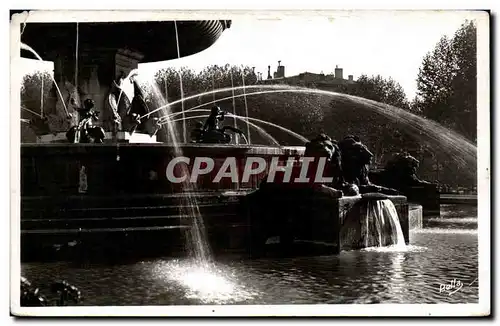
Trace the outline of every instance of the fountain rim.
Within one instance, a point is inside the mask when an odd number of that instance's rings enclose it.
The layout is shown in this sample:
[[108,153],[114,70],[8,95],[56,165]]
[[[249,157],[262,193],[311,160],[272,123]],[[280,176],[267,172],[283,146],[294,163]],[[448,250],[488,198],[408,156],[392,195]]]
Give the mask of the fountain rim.
[[[83,40],[80,46],[83,52],[88,52],[90,48],[105,53],[122,50],[129,51],[139,54],[138,63],[143,64],[154,63],[173,60],[199,54],[214,45],[223,33],[231,27],[233,20],[217,19],[188,19],[166,20],[158,18],[149,20],[85,21],[79,22],[67,21],[61,22],[37,21],[27,22],[28,27],[42,26],[44,32],[48,32],[52,29],[57,32],[76,24],[80,27],[79,35]],[[95,41],[96,35],[109,32],[119,28],[133,29],[135,34],[138,29],[148,33],[154,30],[157,35],[160,28],[168,30],[174,28],[169,24],[187,23],[183,30],[178,32],[184,37],[203,38],[201,43],[185,45],[181,46],[181,53],[170,53],[166,47],[155,50],[145,42],[132,42],[128,44],[121,38],[110,41],[112,45],[107,45],[101,41]],[[48,45],[40,46],[39,35],[33,29],[23,31],[25,39],[20,41],[32,46],[47,61],[54,61],[59,56],[57,49],[51,47],[57,38],[64,43],[73,36],[69,35],[51,35],[51,40]],[[23,58],[33,59],[30,53],[22,49],[18,54]],[[167,43],[172,41],[165,35],[163,41]]]
[[[22,155],[37,155],[32,151],[42,151],[46,155],[68,155],[81,153],[90,153],[94,150],[113,150],[118,151],[121,149],[150,149],[156,152],[163,149],[172,153],[177,149],[185,150],[190,152],[198,150],[205,153],[209,151],[217,157],[233,151],[242,152],[249,156],[256,156],[260,155],[267,156],[282,156],[280,155],[292,156],[296,155],[301,156],[305,153],[305,146],[280,146],[245,144],[238,145],[232,144],[208,144],[186,143],[172,144],[174,143],[81,143],[77,144],[69,143],[21,143]],[[53,149],[53,151],[47,152],[48,149]]]
[[305,146],[295,145],[289,145],[277,146],[257,144],[228,144],[206,143],[177,143],[179,144],[161,142],[155,143],[129,143],[125,142],[121,143],[120,142],[108,143],[76,143],[78,144],[63,142],[56,142],[52,143],[20,143],[21,147],[96,147],[171,147],[216,148],[270,148],[274,149],[278,148],[283,149],[305,149]]

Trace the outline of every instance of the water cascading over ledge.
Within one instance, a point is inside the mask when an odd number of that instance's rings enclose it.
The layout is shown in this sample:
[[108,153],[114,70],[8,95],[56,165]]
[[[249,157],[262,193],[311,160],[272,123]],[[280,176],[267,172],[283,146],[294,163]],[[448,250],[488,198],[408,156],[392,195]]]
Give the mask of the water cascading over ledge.
[[[350,220],[346,218],[341,228],[340,236],[342,249],[354,248],[352,249],[375,247],[395,246],[398,247],[404,246],[409,242],[408,235],[403,233],[403,228],[408,231],[409,227],[409,216],[395,205],[391,199],[383,199],[379,200],[369,200],[365,201],[360,209],[358,217],[351,214]],[[401,215],[403,221],[399,220]]]
[[[182,204],[178,187],[168,182],[165,175],[166,165],[175,155],[171,144],[125,144],[118,146],[110,144],[44,144],[21,145],[22,180],[21,228],[23,243],[37,250],[41,242],[47,243],[56,242],[70,243],[77,239],[98,243],[97,238],[118,237],[135,250],[139,248],[152,252],[161,248],[174,248],[177,243],[182,243],[179,231],[190,225],[188,216],[180,216],[176,207]],[[214,184],[215,172],[198,177],[196,198],[207,228],[208,241],[215,252],[241,252],[258,245],[255,237],[265,237],[261,232],[264,227],[268,231],[263,243],[270,237],[279,236],[284,229],[284,221],[275,217],[285,217],[293,222],[290,229],[301,231],[295,234],[297,243],[315,243],[325,245],[329,253],[337,253],[343,250],[365,247],[361,234],[362,226],[367,220],[368,204],[377,201],[359,196],[336,198],[318,196],[299,201],[285,193],[279,194],[265,205],[254,205],[252,201],[260,182],[267,171],[252,176],[247,183],[234,183],[226,179]],[[303,155],[304,147],[280,147],[183,144],[182,149],[186,157],[204,156],[214,158],[217,167],[228,157],[236,157],[240,168],[244,166],[247,158],[255,156],[264,157],[268,161],[277,156],[285,160]],[[410,225],[406,198],[402,196],[388,197],[395,206],[405,240],[408,244]],[[82,163],[85,167],[85,192],[80,194]],[[355,234],[347,232],[348,228],[354,228]]]
[[[250,243],[252,255],[257,257],[265,255],[269,252],[290,253],[306,253],[337,254],[344,250],[354,250],[374,246],[400,245],[409,244],[409,236],[410,226],[416,224],[410,220],[408,203],[405,196],[386,196],[382,198],[376,194],[372,197],[359,195],[334,198],[320,194],[313,196],[305,193],[296,195],[288,193],[279,194],[270,198],[258,198],[260,194],[256,192],[244,198],[246,210],[249,216],[251,227]],[[378,228],[383,220],[385,224],[384,228]],[[399,227],[391,223],[399,221]]]

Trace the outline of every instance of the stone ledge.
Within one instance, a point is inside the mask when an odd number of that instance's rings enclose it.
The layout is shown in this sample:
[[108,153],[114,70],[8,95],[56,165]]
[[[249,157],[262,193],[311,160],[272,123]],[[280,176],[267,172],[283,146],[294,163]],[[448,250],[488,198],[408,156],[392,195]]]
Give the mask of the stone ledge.
[[157,143],[157,139],[156,135],[152,136],[148,134],[142,133],[134,133],[130,134],[129,132],[125,132],[121,131],[114,135],[110,132],[106,132],[105,135],[105,142],[116,141],[120,142],[135,143]]
[[[137,143],[158,143],[156,135],[152,136],[148,134],[140,133],[136,133],[130,134],[129,132],[125,132],[121,131],[114,135],[110,132],[106,132],[104,142],[107,143],[114,142]],[[58,132],[58,133],[39,136],[37,138],[37,144],[63,143],[74,145],[69,143],[66,137],[66,132]]]
[[409,226],[409,230],[415,230],[422,229],[423,227],[423,208],[421,205],[413,204],[409,204],[408,222]]

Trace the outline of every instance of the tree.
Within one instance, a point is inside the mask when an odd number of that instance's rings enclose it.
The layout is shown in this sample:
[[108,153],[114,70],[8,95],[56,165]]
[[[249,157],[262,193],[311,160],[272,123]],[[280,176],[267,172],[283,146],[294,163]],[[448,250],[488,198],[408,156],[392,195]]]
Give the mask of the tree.
[[[412,105],[420,114],[445,126],[461,134],[471,141],[476,142],[476,114],[477,86],[476,57],[477,53],[476,44],[476,27],[473,21],[465,21],[457,31],[452,38],[442,37],[433,50],[425,55],[417,79],[417,95]],[[476,180],[474,170],[458,166],[452,158],[434,150],[430,155],[426,164],[430,171],[434,167],[444,167],[439,174],[439,181],[454,185],[474,184]]]
[[[408,125],[396,120],[392,120],[369,108],[369,105],[345,96],[327,96],[315,94],[286,92],[282,93],[266,93],[254,94],[267,89],[261,88],[251,67],[227,66],[210,66],[199,72],[184,68],[179,70],[165,69],[158,72],[152,87],[146,87],[149,101],[157,103],[150,108],[160,107],[163,96],[171,103],[180,98],[180,80],[182,76],[183,93],[184,97],[201,94],[195,98],[185,102],[184,109],[188,110],[196,106],[206,104],[198,109],[209,110],[212,101],[217,100],[217,104],[224,110],[245,117],[247,109],[249,117],[263,120],[288,129],[310,139],[316,136],[320,132],[325,132],[338,141],[349,134],[357,134],[375,155],[375,163],[381,167],[396,152],[407,151],[421,161],[420,175],[425,179],[432,180],[436,177],[435,163],[439,161],[444,168],[439,173],[440,179],[450,184],[463,183],[465,173],[458,173],[451,163],[449,170],[442,159],[435,160],[442,153],[434,153],[420,141],[419,135],[412,134]],[[391,78],[364,75],[359,78],[357,86],[339,90],[349,94],[385,103],[409,110],[410,106],[401,86]],[[264,129],[282,145],[303,145],[304,142],[277,128],[251,120]],[[241,90],[235,90],[234,96],[231,90],[215,94],[202,94],[216,89],[241,86],[244,78],[246,85],[253,85],[258,87],[246,91],[246,102]],[[186,129],[189,133],[196,120],[203,122],[204,118],[190,119],[195,116],[208,114],[208,112],[186,111]],[[272,144],[268,138],[250,127],[252,144]],[[246,124],[240,120],[236,120],[236,126],[247,134]],[[160,141],[169,141],[168,134],[157,134]],[[180,112],[181,106],[176,104],[170,108],[170,112]],[[227,118],[225,123],[233,125],[233,119]],[[177,130],[182,130],[178,120]],[[182,118],[178,114],[175,119]]]
[[[51,106],[49,105],[51,101],[51,92],[53,87],[53,81],[51,75],[46,71],[36,71],[30,74],[26,74],[23,78],[23,81],[21,87],[21,107],[26,109],[22,110],[21,117],[25,119],[30,119],[37,115],[43,114],[46,115],[48,110]],[[56,100],[52,99],[52,103]]]
[[[244,85],[257,85],[257,76],[252,68],[248,67],[234,66],[229,65],[221,66],[214,65],[207,67],[198,73],[184,67],[179,71],[172,69],[161,69],[155,76],[155,82],[156,92],[149,92],[148,100],[153,103],[152,108],[162,105],[158,93],[170,103],[181,98],[180,83],[182,77],[183,96],[186,97],[197,94],[201,95],[184,103],[184,110],[217,100],[217,104],[224,110],[245,117],[247,109],[249,117],[273,123],[310,138],[317,135],[323,116],[322,108],[328,101],[316,95],[303,94],[281,93],[252,95],[252,93],[266,90],[264,88],[247,90],[244,97],[242,90],[234,90],[234,100],[232,90],[214,94],[202,94],[209,91],[225,88],[238,87]],[[256,124],[268,131],[283,145],[303,145],[301,141],[277,128],[272,127],[257,122]],[[255,129],[249,128],[252,142],[268,143],[269,139],[261,135]],[[240,120],[234,122],[228,118],[226,123],[234,124],[246,133],[247,129],[246,124]],[[194,127],[194,120],[188,119],[186,125],[188,130]],[[206,114],[206,112],[187,112],[186,116],[190,116]],[[179,112],[182,108],[179,104],[170,108],[171,111]],[[208,104],[198,109],[210,109],[210,105]]]
[[476,27],[473,21],[466,21],[456,32],[451,39],[443,36],[432,51],[425,55],[417,79],[417,97],[414,102],[414,106],[426,117],[442,124],[462,134],[472,141],[476,141],[476,112],[477,86],[476,57],[477,53],[476,44]]
[[[394,153],[404,149],[415,148],[416,145],[412,137],[405,133],[405,127],[395,122],[390,122],[386,118],[375,112],[368,110],[363,110],[361,106],[357,106],[342,100],[335,100],[330,103],[330,107],[328,119],[328,125],[336,125],[334,133],[339,137],[343,137],[347,134],[356,134],[362,138],[364,142],[368,145],[375,155],[375,163],[378,165],[383,165],[383,161]],[[340,92],[376,101],[382,103],[392,105],[405,110],[410,110],[410,104],[401,85],[390,77],[386,79],[380,75],[370,76],[363,74],[358,78],[354,87],[341,87]]]
[[472,141],[476,141],[477,133],[477,46],[476,27],[473,22],[468,22],[461,27],[456,33],[452,41],[452,48],[455,55],[455,59],[458,69],[452,83],[453,95],[451,102],[457,115],[453,125],[454,129],[463,134]]
[[405,109],[409,109],[409,102],[406,97],[404,90],[401,85],[390,77],[389,78],[385,78],[380,75],[373,76],[369,76],[362,74],[356,81],[356,87],[342,87],[340,91],[344,93],[361,97]]

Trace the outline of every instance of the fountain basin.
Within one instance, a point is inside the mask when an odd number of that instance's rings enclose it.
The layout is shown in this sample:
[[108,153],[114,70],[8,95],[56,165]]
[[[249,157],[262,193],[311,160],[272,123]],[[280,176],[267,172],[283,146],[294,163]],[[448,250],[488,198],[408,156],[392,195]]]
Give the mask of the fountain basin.
[[[273,236],[289,236],[288,230],[301,230],[293,236],[293,242],[306,247],[305,254],[312,254],[317,252],[338,253],[343,250],[363,247],[360,228],[354,227],[357,233],[343,238],[341,232],[346,220],[362,225],[366,219],[366,202],[378,200],[359,196],[338,198],[316,196],[300,203],[287,193],[276,193],[271,205],[260,205],[252,202],[259,192],[258,187],[267,171],[252,175],[247,182],[233,182],[229,177],[213,183],[214,173],[201,175],[189,193],[184,190],[182,184],[170,183],[165,174],[167,164],[179,154],[173,145],[160,143],[71,144],[53,143],[49,144],[21,144],[21,245],[26,259],[40,257],[40,250],[54,254],[69,251],[72,258],[94,252],[107,256],[116,256],[116,250],[123,254],[136,251],[150,253],[183,252],[185,230],[191,227],[193,217],[183,214],[182,205],[186,205],[185,197],[195,198],[206,228],[208,241],[215,252],[253,252]],[[275,156],[284,162],[289,158],[303,155],[304,147],[279,147],[236,145],[184,144],[179,147],[184,157],[211,157],[219,167],[227,157],[235,157],[239,171],[250,157],[259,157],[268,162]],[[405,241],[409,242],[410,217],[406,196],[389,196],[397,210]],[[264,226],[269,232],[261,233]],[[267,220],[272,224],[262,224]]]
[[[213,174],[201,175],[191,193],[185,193],[182,185],[169,182],[165,174],[166,166],[178,153],[173,145],[160,143],[120,143],[86,144],[47,143],[45,144],[21,144],[21,233],[23,252],[27,257],[38,257],[42,245],[50,252],[56,246],[67,247],[67,243],[83,243],[99,252],[100,244],[104,246],[113,244],[119,247],[150,252],[154,248],[183,246],[183,229],[191,225],[191,217],[180,214],[185,203],[182,197],[195,196],[212,242],[219,243],[223,247],[241,247],[238,243],[244,240],[233,240],[226,244],[224,234],[230,229],[231,234],[247,234],[244,230],[248,223],[238,215],[240,197],[257,188],[266,171],[253,175],[244,183],[235,183],[230,179],[223,179],[219,182],[213,182]],[[212,157],[218,166],[228,157],[235,157],[239,167],[244,166],[247,158],[257,156],[269,161],[277,155],[284,160],[291,156],[301,156],[304,148],[284,147],[184,144],[179,149],[185,157]],[[68,250],[76,250],[76,246],[70,246]]]
[[[371,227],[372,217],[368,212],[368,203],[373,203],[381,199],[367,198],[360,195],[340,198],[333,198],[319,194],[311,196],[306,193],[293,195],[289,193],[281,195],[272,196],[265,194],[267,201],[262,199],[257,191],[245,197],[245,211],[248,215],[250,230],[249,240],[251,244],[250,250],[255,257],[271,252],[305,251],[309,253],[337,254],[344,250],[360,249],[376,245],[373,236],[366,230],[367,226]],[[405,243],[409,243],[410,220],[408,203],[405,196],[384,196],[384,199],[388,199],[394,204],[399,220]],[[271,249],[268,242],[276,242],[276,237],[279,244]],[[380,194],[374,194],[377,198]]]
[[[45,144],[21,144],[21,196],[66,196],[79,194],[83,182],[80,171],[85,167],[85,194],[102,196],[124,194],[168,194],[183,191],[182,185],[170,182],[166,176],[167,165],[177,156],[175,147],[171,144],[157,143],[144,144],[139,143],[70,144],[66,143],[49,143]],[[214,177],[226,159],[231,156],[236,159],[240,181],[247,158],[258,157],[270,162],[273,157],[279,157],[283,162],[291,156],[300,157],[304,151],[304,147],[274,147],[250,145],[183,144],[179,148],[182,152],[182,156],[189,157],[193,163],[195,157],[210,157],[216,162],[212,173],[198,176],[195,188],[200,191],[217,191],[251,189],[257,188],[266,171],[250,176],[248,182],[235,182],[230,178],[223,178],[218,182],[214,182]]]

